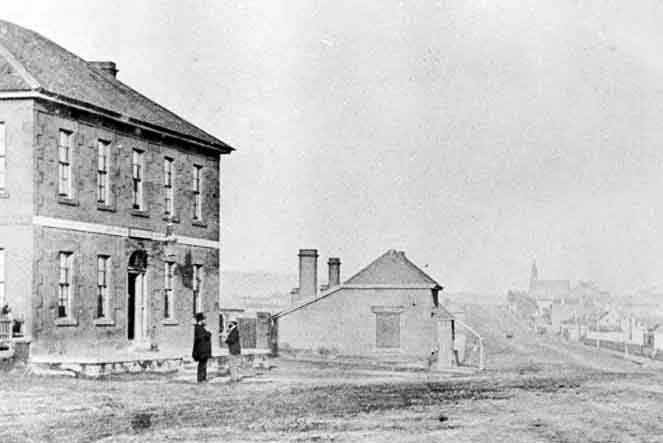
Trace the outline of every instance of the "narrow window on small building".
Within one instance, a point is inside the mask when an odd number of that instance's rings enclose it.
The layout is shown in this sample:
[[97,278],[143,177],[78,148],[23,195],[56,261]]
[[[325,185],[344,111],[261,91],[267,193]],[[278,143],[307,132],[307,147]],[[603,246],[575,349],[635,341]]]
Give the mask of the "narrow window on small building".
[[132,156],[132,168],[133,190],[132,188],[133,196],[133,203],[132,205],[133,209],[142,210],[143,208],[143,152],[134,148]]
[[171,262],[165,262],[165,270],[164,293],[164,318],[169,319],[173,318],[174,301],[173,298],[173,285],[174,277],[175,263]]
[[58,194],[62,196],[70,198],[72,195],[71,158],[72,142],[73,133],[65,130],[59,130],[58,151]]
[[5,288],[5,250],[2,248],[0,248],[0,308],[5,306],[6,301]]
[[174,215],[174,199],[173,176],[173,167],[174,159],[165,156],[164,161],[164,199],[165,197],[164,206],[164,212],[166,216],[171,217]]
[[400,315],[397,313],[376,313],[376,348],[400,348]]
[[6,189],[6,140],[5,123],[0,120],[0,192]]
[[98,140],[98,151],[97,184],[97,202],[106,205],[109,203],[109,185],[108,174],[110,150],[110,143],[106,141]]
[[199,312],[202,312],[201,287],[202,289],[202,265],[197,264],[193,266],[192,284],[193,292],[193,311],[194,315]]
[[97,318],[105,318],[109,316],[110,309],[109,286],[109,268],[110,256],[99,255],[97,261],[97,310],[96,314]]
[[60,252],[59,257],[59,280],[57,314],[58,318],[66,318],[70,316],[71,304],[72,269],[72,258],[73,254],[70,252]]
[[194,200],[193,198],[193,219],[198,221],[202,220],[202,196],[201,189],[202,185],[201,181],[202,171],[202,166],[198,165],[194,165],[193,170],[193,184],[192,182]]

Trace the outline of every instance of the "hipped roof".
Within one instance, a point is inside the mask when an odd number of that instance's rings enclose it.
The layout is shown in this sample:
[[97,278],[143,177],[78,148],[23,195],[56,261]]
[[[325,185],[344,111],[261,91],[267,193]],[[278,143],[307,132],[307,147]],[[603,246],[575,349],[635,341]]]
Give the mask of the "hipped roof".
[[93,110],[104,110],[126,122],[141,124],[181,136],[194,142],[227,153],[233,150],[229,145],[190,123],[126,85],[113,76],[102,71],[85,60],[35,32],[0,19],[0,92],[33,92],[78,104]]

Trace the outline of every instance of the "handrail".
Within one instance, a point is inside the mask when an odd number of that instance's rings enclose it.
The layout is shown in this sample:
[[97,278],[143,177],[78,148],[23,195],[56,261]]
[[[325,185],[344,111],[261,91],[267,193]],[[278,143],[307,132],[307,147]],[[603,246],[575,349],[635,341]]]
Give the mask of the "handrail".
[[479,342],[479,370],[485,370],[485,354],[484,345],[483,341],[484,341],[483,337],[474,329],[467,324],[460,320],[455,317],[455,322],[462,326],[475,336]]

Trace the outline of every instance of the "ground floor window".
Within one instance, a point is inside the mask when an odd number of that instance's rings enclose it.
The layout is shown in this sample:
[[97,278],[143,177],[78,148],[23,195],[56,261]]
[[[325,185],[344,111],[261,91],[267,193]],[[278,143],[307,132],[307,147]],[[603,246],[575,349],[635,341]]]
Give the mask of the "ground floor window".
[[72,260],[73,254],[70,252],[59,252],[59,277],[57,313],[58,318],[65,318],[69,317],[71,309],[71,297],[72,275]]
[[173,318],[173,308],[174,310],[173,301],[173,286],[175,267],[175,263],[171,262],[166,262],[165,265],[164,297],[164,318],[169,319]]
[[108,275],[109,269],[110,256],[100,255],[97,260],[97,310],[96,314],[97,318],[104,318],[108,317],[109,311],[109,273]]
[[192,284],[193,290],[193,313],[194,315],[199,312],[202,312],[201,289],[202,285],[202,265],[197,264],[193,266]]

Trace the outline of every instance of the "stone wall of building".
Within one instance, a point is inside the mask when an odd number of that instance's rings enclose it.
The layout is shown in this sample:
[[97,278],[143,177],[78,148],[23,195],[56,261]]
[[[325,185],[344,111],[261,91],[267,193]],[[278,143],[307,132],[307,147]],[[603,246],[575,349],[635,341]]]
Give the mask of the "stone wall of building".
[[[191,282],[191,269],[194,264],[202,265],[203,274],[201,291],[203,311],[210,320],[208,327],[215,336],[218,332],[213,319],[218,318],[218,250],[177,244],[168,246],[162,242],[42,227],[37,227],[36,244],[36,290],[33,302],[35,313],[33,354],[57,354],[94,356],[127,349],[131,343],[128,337],[128,276],[129,258],[136,251],[145,251],[147,255],[146,285],[147,335],[144,340],[166,354],[189,355],[193,337],[193,292]],[[59,268],[58,255],[60,251],[71,252],[73,257],[71,319],[57,319]],[[97,301],[97,255],[106,255],[110,257],[109,285],[110,307],[108,319],[96,318]],[[176,263],[175,277],[173,282],[174,314],[169,320],[164,317],[164,284],[165,260]]]
[[[127,226],[164,233],[168,222],[172,223],[173,233],[199,238],[219,240],[219,154],[178,144],[171,140],[159,139],[143,132],[131,131],[116,124],[110,125],[98,118],[71,110],[40,104],[36,112],[36,138],[35,155],[36,177],[36,215],[40,215],[115,226]],[[60,129],[73,132],[72,175],[74,182],[72,199],[58,197],[58,134]],[[109,205],[102,205],[97,202],[97,145],[99,140],[110,141],[109,183],[111,191]],[[143,210],[132,210],[132,154],[134,148],[144,151]],[[175,217],[165,218],[164,157],[174,158],[174,189]],[[202,222],[193,221],[193,164],[202,166]]]
[[0,122],[4,123],[5,131],[6,185],[4,189],[0,189],[0,249],[4,249],[5,261],[5,300],[11,307],[13,317],[26,321],[23,327],[29,329],[31,322],[30,296],[32,291],[31,285],[33,244],[32,217],[34,196],[33,179],[33,100],[0,100]]
[[[202,307],[209,319],[209,328],[217,335],[219,275],[219,154],[178,143],[173,139],[160,137],[73,109],[47,103],[39,103],[34,110],[34,163],[31,167],[34,178],[34,211],[37,221],[34,227],[34,271],[32,278],[34,289],[26,299],[31,300],[35,318],[29,329],[34,334],[33,353],[92,355],[126,350],[131,343],[127,335],[128,283],[128,262],[132,253],[141,249],[148,253],[147,284],[147,342],[165,353],[191,353],[193,308],[192,265],[203,265]],[[57,320],[57,296],[59,273],[58,255],[61,251],[73,253],[73,278],[71,319]],[[73,133],[73,142],[71,155],[73,186],[71,198],[58,196],[58,133],[61,128]],[[110,277],[111,308],[109,318],[102,321],[96,319],[97,255],[109,255],[112,270]],[[98,140],[110,142],[109,173],[110,197],[108,205],[97,202]],[[139,211],[132,208],[132,154],[134,148],[144,151],[144,209]],[[164,320],[164,264],[166,260],[176,263],[174,290],[174,319]],[[164,156],[174,158],[174,217],[165,217]],[[202,221],[193,220],[193,164],[202,166]]]
[[[320,348],[335,350],[344,355],[369,356],[379,356],[383,353],[421,358],[428,358],[435,348],[436,324],[430,317],[433,309],[431,291],[427,289],[359,289],[342,288],[326,297],[278,319],[278,336],[279,346],[316,351]],[[376,344],[376,310],[383,309],[400,310],[400,347],[396,349],[378,348]]]

